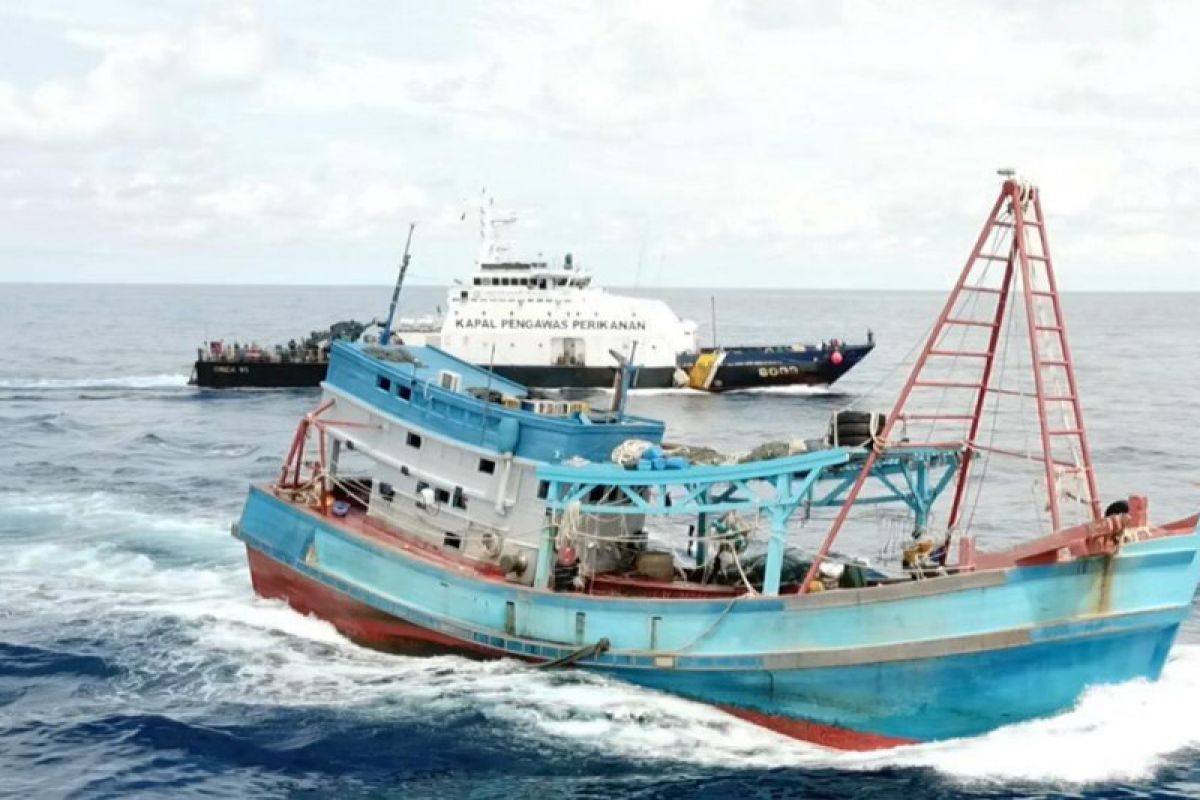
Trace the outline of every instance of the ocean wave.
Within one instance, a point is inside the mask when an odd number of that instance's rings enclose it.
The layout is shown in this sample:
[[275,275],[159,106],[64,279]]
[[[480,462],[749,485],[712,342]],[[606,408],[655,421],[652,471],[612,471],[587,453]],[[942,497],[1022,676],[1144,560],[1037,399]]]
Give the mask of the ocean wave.
[[[28,431],[32,431],[39,434],[56,434],[84,430],[85,426],[62,411],[56,411],[47,413],[37,413],[18,416],[0,416],[0,422],[16,426]],[[19,445],[29,445],[29,442],[18,442]]]
[[189,376],[181,374],[165,374],[99,378],[101,377],[72,378],[16,378],[0,379],[0,390],[26,391],[35,390],[88,389],[149,389],[187,386]]
[[[587,672],[547,672],[513,661],[474,662],[454,657],[419,659],[382,654],[350,643],[324,622],[253,595],[241,547],[217,520],[150,514],[117,496],[39,497],[35,508],[48,539],[31,542],[0,538],[0,607],[22,608],[5,624],[36,648],[74,650],[56,643],[62,638],[105,653],[103,663],[78,668],[116,670],[106,690],[117,708],[170,716],[217,713],[214,709],[255,709],[255,714],[281,714],[292,708],[329,711],[367,726],[419,725],[439,730],[470,714],[532,746],[566,747],[594,757],[653,765],[741,771],[792,769],[887,773],[899,769],[929,769],[957,783],[1081,784],[1134,780],[1151,775],[1176,751],[1200,745],[1200,733],[1185,710],[1200,707],[1200,644],[1178,645],[1160,680],[1092,688],[1065,714],[1006,727],[983,736],[874,753],[841,753],[784,738],[710,707]],[[20,512],[22,500],[0,494],[0,517]],[[138,545],[146,536],[170,551],[149,552]],[[75,531],[75,539],[54,535]]]
[[213,442],[182,442],[161,436],[152,432],[140,435],[136,440],[138,444],[147,445],[177,453],[205,457],[224,457],[235,458],[248,456],[260,450],[257,445]]

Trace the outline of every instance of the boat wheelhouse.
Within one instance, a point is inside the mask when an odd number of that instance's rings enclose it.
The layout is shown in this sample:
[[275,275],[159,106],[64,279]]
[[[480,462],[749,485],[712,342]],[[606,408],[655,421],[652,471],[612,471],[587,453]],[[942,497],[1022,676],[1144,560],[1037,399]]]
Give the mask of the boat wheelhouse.
[[[1087,686],[1158,676],[1200,580],[1196,516],[1154,527],[1144,498],[1134,497],[1101,512],[1036,188],[1006,179],[983,233],[891,413],[839,419],[830,439],[771,457],[715,458],[664,443],[662,423],[625,414],[623,390],[607,409],[530,397],[524,388],[432,347],[336,345],[320,405],[302,419],[278,480],[252,489],[234,533],[246,544],[255,591],[329,620],[351,639],[380,649],[518,658],[543,666],[578,666],[710,704],[785,734],[836,747],[866,749],[971,735],[1069,708]],[[973,501],[989,460],[1006,454],[989,436],[998,397],[1033,401],[1041,446],[1016,455],[1045,473],[1049,530],[994,549],[976,546]],[[833,549],[853,509],[903,509],[914,536],[897,564],[871,566]],[[1002,385],[1000,336],[1023,306],[1036,385],[1032,395]],[[975,379],[952,381],[940,371],[940,362],[975,363]],[[921,405],[919,395],[959,392],[959,405]],[[806,523],[824,508],[834,515],[822,538]],[[951,497],[949,514],[938,524],[932,509],[943,494]],[[958,435],[915,436],[924,426]]]

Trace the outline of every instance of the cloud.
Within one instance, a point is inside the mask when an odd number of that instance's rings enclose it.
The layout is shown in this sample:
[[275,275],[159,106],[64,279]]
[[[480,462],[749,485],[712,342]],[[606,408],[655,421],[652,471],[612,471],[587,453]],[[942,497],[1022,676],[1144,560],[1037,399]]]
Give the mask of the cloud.
[[[606,283],[634,279],[638,261],[687,263],[676,281],[770,285],[781,281],[938,288],[960,263],[990,200],[996,166],[1013,166],[1042,183],[1066,285],[1075,286],[1186,279],[1200,247],[1192,221],[1200,212],[1200,176],[1193,164],[1200,114],[1192,32],[1200,26],[1200,6],[1179,2],[942,4],[920,9],[863,0],[775,5],[736,0],[540,4],[502,1],[476,6],[375,4],[366,10],[371,26],[315,2],[282,7],[238,5],[183,27],[150,10],[94,11],[50,32],[70,45],[67,55],[0,82],[0,155],[22,171],[4,184],[11,219],[0,224],[6,238],[59,237],[61,220],[96,218],[91,244],[118,247],[190,237],[239,249],[287,240],[314,252],[327,243],[366,251],[412,218],[421,220],[421,247],[469,246],[473,227],[458,222],[464,200],[487,184],[502,208],[523,208],[518,249],[551,253],[571,250],[584,262],[603,265]],[[454,259],[446,259],[442,279],[458,276]],[[793,267],[820,262],[820,273]]]
[[241,85],[255,80],[263,71],[267,58],[268,40],[254,14],[243,8],[178,34],[162,32],[115,34],[83,29],[69,30],[65,41],[98,55],[99,61],[87,73],[74,80],[51,80],[24,89],[9,81],[0,81],[0,137],[36,143],[88,142],[115,132],[128,132],[156,123],[154,106],[191,89]]
[[232,242],[243,241],[268,242],[294,239],[298,234],[321,230],[321,235],[349,239],[365,236],[382,227],[394,229],[415,214],[428,214],[426,193],[417,186],[380,177],[365,179],[353,189],[340,189],[340,181],[320,182],[307,178],[280,181],[239,179],[222,181],[193,174],[140,172],[129,176],[110,175],[78,182],[76,186],[106,217],[133,235],[149,239],[177,239],[221,236]]
[[182,57],[190,74],[200,81],[215,85],[237,85],[254,82],[262,75],[268,62],[269,40],[256,14],[250,8],[237,8],[216,19],[202,23],[187,33]]

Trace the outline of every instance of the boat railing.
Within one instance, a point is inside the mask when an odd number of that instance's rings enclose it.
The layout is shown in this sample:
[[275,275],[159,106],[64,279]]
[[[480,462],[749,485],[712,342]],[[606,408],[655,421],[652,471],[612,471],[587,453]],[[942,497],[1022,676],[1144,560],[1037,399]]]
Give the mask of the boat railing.
[[204,363],[318,363],[325,363],[328,359],[328,348],[312,346],[300,346],[292,347],[281,345],[266,347],[249,344],[244,346],[235,344],[217,347],[209,346],[197,348],[197,361]]

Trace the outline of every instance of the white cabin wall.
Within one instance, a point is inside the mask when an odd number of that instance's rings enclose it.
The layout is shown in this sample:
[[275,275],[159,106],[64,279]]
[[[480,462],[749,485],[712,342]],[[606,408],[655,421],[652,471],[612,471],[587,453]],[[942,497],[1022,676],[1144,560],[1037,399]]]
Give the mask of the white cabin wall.
[[[347,395],[327,389],[323,401],[334,400],[326,418],[343,420],[353,425],[330,428],[334,438],[359,442],[357,453],[370,463],[370,476],[373,482],[366,515],[446,552],[489,563],[498,563],[502,555],[523,556],[529,567],[520,575],[519,582],[532,583],[536,552],[545,522],[545,502],[539,495],[541,484],[536,474],[536,462],[513,458],[506,477],[505,457],[446,439],[384,414]],[[645,515],[589,514],[582,516],[580,554],[593,569],[612,560],[592,553],[597,547],[608,553],[614,544],[626,542],[645,527]],[[445,494],[430,507],[418,508],[418,486],[423,483]],[[466,505],[465,510],[452,505],[456,488],[461,488]],[[479,471],[481,458],[494,463],[493,473]],[[487,547],[487,534],[500,537],[500,546]],[[447,545],[447,533],[459,537],[460,547]],[[409,444],[410,433],[420,438],[420,447]],[[391,499],[382,493],[383,483],[392,487]],[[370,453],[382,454],[386,460],[374,459]]]
[[[504,456],[476,450],[409,425],[368,408],[348,396],[327,390],[325,398],[336,402],[327,415],[356,425],[331,428],[333,438],[348,438],[367,446],[357,451],[371,460],[372,489],[367,515],[450,552],[492,562],[500,560],[483,547],[483,533],[499,534],[505,544],[502,553],[523,553],[532,565],[544,521],[545,505],[537,496],[539,482],[532,461],[513,459],[506,481]],[[447,494],[431,508],[417,508],[417,486],[422,483]],[[455,508],[452,501],[456,487],[461,488],[467,509]],[[462,548],[445,547],[446,533],[461,536]],[[494,471],[490,474],[479,470],[480,458],[494,462]],[[382,496],[380,483],[389,484],[395,493],[390,501]],[[366,449],[385,455],[390,463],[371,458]],[[420,437],[420,447],[409,445],[409,433]],[[532,579],[532,569],[524,578]]]

